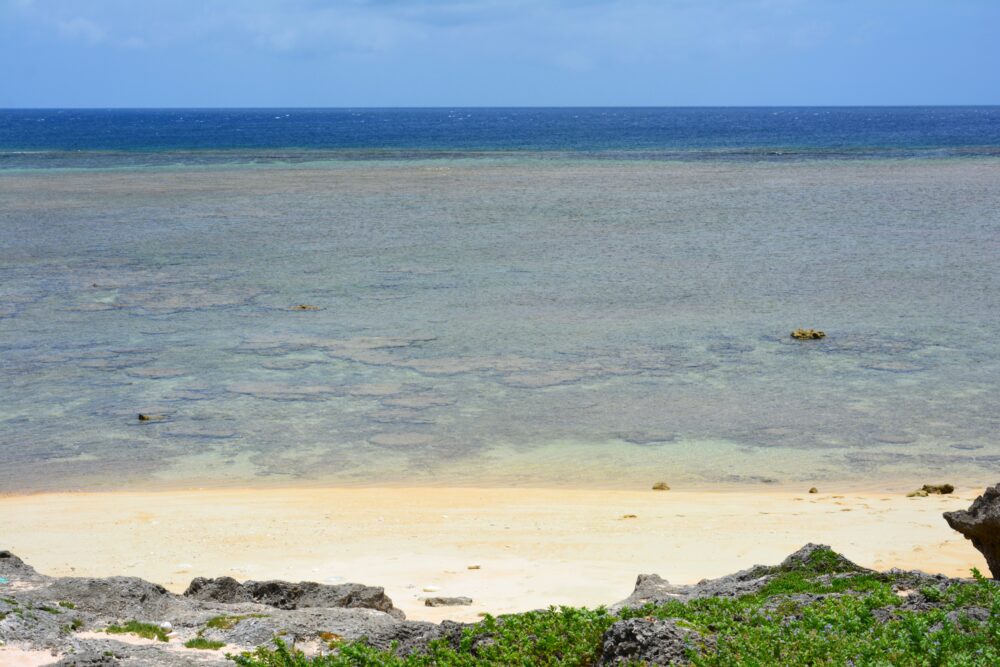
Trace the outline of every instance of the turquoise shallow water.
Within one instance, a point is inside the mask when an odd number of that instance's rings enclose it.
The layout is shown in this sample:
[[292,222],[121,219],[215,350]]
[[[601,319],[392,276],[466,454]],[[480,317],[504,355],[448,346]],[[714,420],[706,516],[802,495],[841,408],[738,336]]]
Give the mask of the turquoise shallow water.
[[[0,180],[0,491],[241,483],[641,485],[663,478],[681,486],[937,478],[992,481],[1000,469],[1000,270],[1000,160],[990,158],[770,162],[595,160],[526,155],[522,157],[359,160],[291,165],[6,171]],[[802,343],[787,337],[796,326],[823,328],[828,339]],[[140,424],[138,412],[163,417]]]

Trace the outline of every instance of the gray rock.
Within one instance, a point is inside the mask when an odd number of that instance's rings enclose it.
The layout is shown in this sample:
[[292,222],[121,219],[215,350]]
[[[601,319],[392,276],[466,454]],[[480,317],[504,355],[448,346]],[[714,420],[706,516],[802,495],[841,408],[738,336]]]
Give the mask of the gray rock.
[[[454,650],[461,650],[465,630],[475,625],[446,620],[438,624],[426,624],[424,629],[417,628],[415,623],[405,623],[397,636],[396,655],[403,656],[426,653],[430,642],[443,642]],[[496,643],[495,637],[491,633],[481,632],[472,637],[467,647],[468,653],[480,659],[488,658],[488,649]],[[502,625],[505,621],[504,617],[500,617],[495,620],[498,625]],[[408,639],[402,635],[411,634]]]
[[80,577],[53,578],[48,585],[35,591],[35,595],[51,600],[63,600],[71,602],[77,610],[88,612],[107,618],[132,619],[155,622],[190,606],[180,598],[159,585],[134,577],[87,578]]
[[443,640],[454,649],[458,650],[463,632],[470,625],[446,620],[439,624],[407,622],[400,627],[396,637],[397,647],[397,655],[405,656],[415,653],[424,653],[428,645],[433,641]]
[[251,602],[250,592],[244,588],[242,584],[232,577],[224,576],[212,579],[200,577],[193,579],[183,594],[185,596],[200,600],[209,600],[224,603]]
[[401,620],[406,617],[393,604],[382,588],[353,583],[330,585],[308,582],[293,583],[281,581],[248,581],[241,583],[229,577],[222,577],[214,579],[198,578],[193,580],[183,596],[200,600],[226,603],[252,602],[286,610],[318,607],[323,608],[365,608],[378,610],[392,615]]
[[988,621],[991,613],[989,609],[982,607],[964,607],[959,609],[948,612],[946,617],[951,623],[958,624],[963,620],[967,620],[977,623],[984,623]]
[[[693,585],[673,585],[658,575],[652,574],[639,575],[633,592],[628,598],[611,606],[612,612],[624,608],[639,608],[648,604],[662,604],[672,600],[686,601],[710,597],[737,597],[757,592],[777,574],[817,566],[811,560],[815,551],[830,550],[829,546],[809,543],[787,557],[779,566],[757,566],[713,580],[703,580]],[[864,573],[869,572],[837,553],[834,557],[823,563],[831,573]]]
[[639,574],[633,592],[628,598],[612,606],[612,612],[625,608],[638,608],[650,604],[660,604],[672,600],[685,600],[691,591],[691,586],[676,586],[671,584],[665,579],[656,574]]
[[604,634],[599,665],[604,666],[630,665],[639,664],[655,666],[690,664],[689,653],[697,650],[706,643],[700,634],[695,631],[680,626],[672,619],[633,618],[614,623]]
[[468,606],[473,604],[473,600],[468,597],[431,597],[425,599],[425,606],[430,607],[455,606]]
[[55,663],[52,667],[118,667],[121,665],[120,656],[114,654],[109,651],[110,655],[101,652],[93,651],[85,651],[81,653],[68,655]]
[[3,602],[3,612],[0,619],[0,641],[7,644],[26,643],[40,649],[55,648],[63,642],[65,634],[63,628],[62,614],[49,607],[52,611],[45,611],[31,601],[18,598],[7,598],[6,591],[3,596],[14,603]]
[[322,633],[332,633],[348,641],[365,639],[372,645],[387,648],[392,642],[410,638],[414,635],[428,630],[431,624],[403,622],[385,613],[370,609],[356,608],[308,608],[295,610],[284,610],[244,617],[233,624],[231,628],[208,628],[201,630],[206,639],[234,645],[250,647],[270,644],[276,637],[280,637],[287,643],[292,644],[320,639]]
[[9,578],[13,576],[21,576],[37,574],[35,570],[18,557],[8,550],[0,550],[0,575]]
[[982,495],[976,498],[968,510],[948,512],[942,514],[950,527],[961,533],[972,542],[973,546],[983,554],[994,579],[1000,579],[1000,483],[986,489]]

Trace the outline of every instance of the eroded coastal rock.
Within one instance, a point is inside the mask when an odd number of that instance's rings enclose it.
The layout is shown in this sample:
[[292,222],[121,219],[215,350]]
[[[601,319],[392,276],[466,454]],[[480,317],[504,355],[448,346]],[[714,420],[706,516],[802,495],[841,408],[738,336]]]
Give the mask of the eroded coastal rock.
[[947,512],[943,514],[950,527],[964,535],[985,558],[993,578],[1000,579],[1000,483],[985,490],[983,494],[976,498],[968,510]]
[[689,664],[688,651],[699,650],[705,643],[704,638],[696,631],[680,626],[676,621],[669,619],[633,618],[616,622],[607,630],[602,639],[600,666],[614,667],[639,664],[653,666],[682,665]]
[[224,603],[251,602],[286,610],[321,607],[354,608],[369,608],[404,619],[402,612],[394,607],[392,601],[385,593],[383,588],[352,583],[331,585],[308,582],[291,583],[282,581],[248,581],[241,583],[229,576],[212,579],[199,577],[194,579],[184,593],[184,597]]
[[[505,664],[512,639],[531,642],[533,634],[524,635],[525,619],[540,614],[581,614],[581,610],[531,612],[488,619],[481,624],[413,622],[403,619],[380,588],[351,584],[331,587],[309,582],[240,582],[227,577],[194,580],[185,595],[174,594],[153,583],[130,577],[50,577],[39,573],[10,552],[0,550],[0,646],[41,651],[60,667],[177,667],[189,665],[233,665],[225,656],[282,641],[293,650],[311,655],[335,653],[343,643],[361,641],[376,649],[400,656],[435,653],[449,647],[474,664]],[[881,624],[897,622],[908,614],[947,609],[935,622],[969,631],[991,621],[991,612],[975,595],[946,607],[946,599],[955,585],[982,586],[938,575],[896,570],[881,573],[863,568],[822,545],[807,544],[773,567],[759,565],[726,577],[676,587],[657,575],[640,575],[632,596],[612,608],[614,617],[602,611],[582,612],[607,621],[595,638],[587,665],[687,665],[696,655],[723,651],[730,631],[668,615],[646,605],[766,593],[757,603],[760,615],[776,615],[794,623],[797,610],[864,593],[875,582],[890,589],[899,599],[871,611],[871,617]],[[111,624],[150,629],[150,639],[107,633]],[[986,499],[968,513],[981,518],[983,506],[992,511],[1000,494],[999,484]],[[194,640],[220,647],[213,650],[197,650],[183,645]],[[809,589],[788,588],[790,583],[809,581]],[[358,603],[387,606],[387,610],[365,607]]]
[[[814,569],[818,566],[830,572],[850,572],[861,573],[870,571],[857,565],[841,555],[831,551],[829,546],[809,543],[787,557],[780,565],[774,566],[757,565],[742,571],[713,580],[703,580],[693,585],[674,585],[657,574],[639,574],[633,593],[627,598],[611,606],[612,611],[628,608],[639,608],[648,604],[662,604],[673,600],[684,601],[709,597],[736,597],[758,592],[777,575],[810,567]],[[823,562],[814,562],[820,556]]]
[[[239,582],[227,578],[194,580],[187,595],[177,595],[156,584],[134,577],[51,577],[40,574],[10,551],[0,551],[0,645],[15,646],[52,653],[52,664],[81,667],[141,666],[162,667],[233,664],[224,657],[226,652],[236,653],[283,638],[289,644],[305,648],[326,646],[325,637],[336,636],[348,641],[366,638],[372,645],[387,648],[394,642],[422,637],[436,627],[431,624],[407,621],[381,588],[354,584],[327,586],[311,582]],[[106,633],[107,627],[134,622],[155,627],[169,627],[169,642]],[[194,650],[182,645],[195,637],[224,644],[219,650]]]

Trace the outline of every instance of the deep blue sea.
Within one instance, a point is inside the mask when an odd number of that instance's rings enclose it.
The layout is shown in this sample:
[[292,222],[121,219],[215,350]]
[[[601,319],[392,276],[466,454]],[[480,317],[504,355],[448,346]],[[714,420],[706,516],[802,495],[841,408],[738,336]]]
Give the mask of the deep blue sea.
[[[394,484],[648,487],[661,479],[678,488],[760,484],[896,486],[949,481],[961,487],[996,482],[1000,461],[1000,107],[920,108],[245,110],[0,110],[0,491],[236,484]],[[822,341],[792,341],[797,326],[824,329]]]
[[616,159],[737,160],[1000,155],[1000,107],[675,108],[558,108],[338,109],[0,110],[0,168],[29,168],[183,163],[311,161],[319,159],[446,157],[479,153],[536,152]]

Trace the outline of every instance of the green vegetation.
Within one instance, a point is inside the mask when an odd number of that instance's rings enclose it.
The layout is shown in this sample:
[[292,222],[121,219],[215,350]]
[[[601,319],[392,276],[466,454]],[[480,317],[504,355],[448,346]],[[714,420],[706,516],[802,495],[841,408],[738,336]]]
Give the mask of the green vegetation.
[[59,606],[67,609],[71,609],[71,610],[76,608],[75,604],[69,601],[62,600],[64,601],[62,601],[57,602]]
[[264,618],[268,615],[256,613],[255,614],[237,615],[222,615],[214,617],[207,621],[205,627],[212,629],[228,630],[233,628],[236,624],[245,619],[252,618]]
[[[992,666],[1000,664],[1000,586],[973,571],[975,582],[927,588],[911,593],[911,605],[893,587],[910,589],[906,577],[859,572],[832,552],[817,551],[806,561],[783,568],[768,568],[760,573],[773,576],[760,592],[736,598],[714,597],[684,603],[676,601],[613,614],[604,609],[558,608],[484,620],[464,630],[457,648],[444,640],[433,641],[424,654],[401,657],[390,651],[380,651],[360,642],[342,643],[332,655],[308,657],[277,640],[275,648],[260,648],[251,653],[230,657],[241,667],[471,667],[493,665],[523,665],[589,667],[598,661],[602,635],[616,620],[637,617],[671,619],[702,634],[706,645],[692,648],[688,657],[695,666],[728,667],[735,665],[868,665],[936,667]],[[988,617],[983,623],[968,617],[967,608],[981,608]]]
[[225,646],[225,642],[209,640],[199,636],[185,642],[184,646],[192,649],[213,650],[217,650]]
[[69,633],[78,630],[82,628],[84,624],[81,618],[73,618],[70,623],[62,628],[64,632]]
[[156,624],[144,623],[134,620],[132,620],[121,626],[117,625],[108,626],[105,630],[106,633],[113,634],[134,634],[147,639],[156,639],[162,642],[168,642],[169,638],[167,632]]

